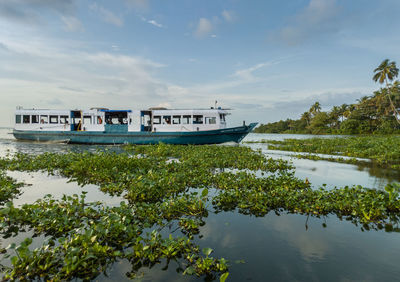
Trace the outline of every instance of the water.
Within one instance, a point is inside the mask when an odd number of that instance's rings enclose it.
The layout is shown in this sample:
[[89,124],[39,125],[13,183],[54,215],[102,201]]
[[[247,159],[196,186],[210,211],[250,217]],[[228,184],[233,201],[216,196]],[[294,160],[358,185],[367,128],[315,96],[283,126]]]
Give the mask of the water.
[[[229,260],[231,265],[228,281],[388,281],[397,280],[400,275],[400,269],[397,263],[400,259],[400,234],[381,231],[368,231],[362,232],[360,228],[347,221],[341,221],[335,216],[320,218],[307,217],[302,215],[269,213],[264,217],[247,216],[233,212],[225,212],[217,214],[210,213],[205,225],[200,228],[200,234],[204,237],[195,239],[201,248],[210,247],[214,249],[213,257],[223,257]],[[354,165],[323,161],[317,161],[292,158],[290,152],[270,151],[267,144],[245,144],[253,148],[260,149],[268,156],[290,160],[296,168],[296,176],[303,179],[307,178],[316,187],[326,184],[328,188],[359,184],[367,187],[381,189],[389,182],[400,180],[399,172],[377,168],[370,165]],[[63,194],[78,194],[82,191],[87,191],[87,201],[99,200],[111,206],[117,205],[124,199],[117,197],[111,197],[103,193],[94,185],[80,187],[75,183],[68,183],[65,178],[38,173],[9,172],[9,175],[32,185],[23,188],[23,194],[13,202],[17,205],[32,202],[50,193],[59,199]],[[119,149],[113,146],[96,146],[34,143],[30,142],[17,142],[9,133],[11,129],[0,129],[0,155],[4,157],[7,153],[22,152],[33,153],[78,151],[104,149]],[[144,268],[139,271],[143,273],[142,281],[193,281],[199,278],[184,276],[176,273],[177,263],[172,261],[164,270],[165,261],[150,269]],[[118,261],[109,270],[108,277],[103,275],[95,279],[101,281],[128,280],[124,274],[132,269],[128,261]],[[267,139],[281,140],[285,138],[305,138],[309,135],[250,134],[245,141]],[[19,242],[30,233],[20,235],[16,238],[1,239],[1,245],[5,246],[12,242]]]

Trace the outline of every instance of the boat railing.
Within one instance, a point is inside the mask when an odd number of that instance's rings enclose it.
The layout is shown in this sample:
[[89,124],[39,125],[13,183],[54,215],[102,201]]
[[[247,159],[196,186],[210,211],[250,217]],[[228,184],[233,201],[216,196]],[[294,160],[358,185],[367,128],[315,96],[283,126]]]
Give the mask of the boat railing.
[[56,124],[52,125],[44,124],[38,124],[37,126],[29,128],[29,129],[24,128],[24,130],[38,130],[49,129],[60,128],[62,125],[64,129],[69,129],[69,124]]

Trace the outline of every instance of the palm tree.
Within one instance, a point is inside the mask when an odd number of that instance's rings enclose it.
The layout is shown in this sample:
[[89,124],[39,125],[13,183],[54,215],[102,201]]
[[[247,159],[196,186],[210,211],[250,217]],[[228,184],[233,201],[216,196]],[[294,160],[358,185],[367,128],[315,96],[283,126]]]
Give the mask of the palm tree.
[[307,125],[308,126],[309,126],[311,118],[311,116],[310,112],[304,112],[301,117],[301,120],[305,120]]
[[353,111],[355,110],[356,106],[353,104],[349,104],[351,105],[347,105],[346,110],[343,114],[344,117],[349,118]]
[[386,88],[388,89],[387,96],[389,99],[392,110],[397,122],[400,124],[400,121],[398,116],[399,114],[391,98],[392,90],[389,86],[389,81],[393,81],[398,75],[399,74],[399,70],[396,65],[395,61],[389,62],[389,59],[385,59],[374,71],[375,75],[374,74],[373,79],[376,83],[377,81],[381,84],[386,83]]
[[316,102],[310,107],[309,112],[313,114],[314,115],[316,115],[316,113],[319,113],[321,109],[321,106],[319,102],[318,101]]
[[341,121],[342,123],[344,119],[344,115],[347,110],[349,106],[346,104],[342,104],[340,107],[340,115],[339,115],[341,119]]
[[340,107],[334,105],[329,114],[333,127],[338,128],[339,128],[339,118],[341,113],[340,112]]

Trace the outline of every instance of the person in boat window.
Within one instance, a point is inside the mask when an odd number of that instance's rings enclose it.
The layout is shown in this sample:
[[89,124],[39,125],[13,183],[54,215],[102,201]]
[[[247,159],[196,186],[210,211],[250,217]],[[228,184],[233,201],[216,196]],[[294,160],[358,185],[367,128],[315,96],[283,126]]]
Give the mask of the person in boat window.
[[171,118],[169,117],[164,117],[165,123],[166,124],[171,124]]
[[44,119],[41,119],[40,123],[43,124],[44,124]]

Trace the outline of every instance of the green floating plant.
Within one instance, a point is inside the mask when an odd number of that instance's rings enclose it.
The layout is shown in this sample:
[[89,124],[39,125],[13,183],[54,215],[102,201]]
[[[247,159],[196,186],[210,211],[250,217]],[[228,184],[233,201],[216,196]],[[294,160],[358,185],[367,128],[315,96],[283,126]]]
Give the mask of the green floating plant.
[[[268,149],[273,150],[279,150],[297,152],[302,152],[322,154],[336,155],[340,156],[353,157],[349,159],[337,158],[337,161],[354,163],[357,161],[353,158],[365,158],[370,159],[375,163],[380,166],[396,168],[400,165],[400,136],[358,136],[356,137],[351,137],[319,138],[297,139],[285,139],[284,141],[268,140],[263,140],[262,143],[268,143]],[[311,156],[301,155],[302,158],[317,158],[319,157]],[[321,157],[321,159],[335,160],[335,158],[328,157]]]
[[[140,268],[150,267],[161,262],[177,261],[180,272],[186,275],[204,276],[225,281],[229,275],[227,259],[212,257],[212,248],[204,248],[200,252],[200,246],[194,243],[195,236],[201,236],[202,228],[210,212],[235,211],[244,214],[263,216],[273,210],[277,215],[283,212],[304,214],[318,217],[332,215],[349,220],[364,230],[375,229],[396,232],[400,214],[399,184],[389,184],[384,192],[359,186],[338,188],[328,191],[323,188],[314,190],[308,182],[294,176],[294,170],[290,163],[282,160],[274,160],[247,147],[203,146],[177,146],[160,144],[153,146],[128,146],[120,153],[105,151],[61,154],[49,153],[37,155],[17,154],[9,158],[0,159],[0,167],[4,170],[39,171],[62,176],[80,185],[95,184],[106,194],[123,196],[125,201],[115,208],[98,202],[85,202],[85,195],[65,196],[58,200],[49,195],[33,203],[15,207],[11,201],[0,207],[0,233],[5,237],[11,237],[23,231],[32,231],[35,236],[46,236],[46,240],[37,249],[32,249],[32,242],[29,238],[18,246],[12,244],[4,256],[11,261],[11,267],[2,267],[6,279],[17,280],[50,280],[93,279],[102,273],[107,273],[109,266],[118,260],[125,259],[133,266],[127,277],[136,277]],[[0,176],[11,188],[19,185],[11,179]],[[181,231],[177,235],[173,230]]]

